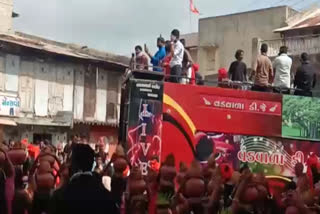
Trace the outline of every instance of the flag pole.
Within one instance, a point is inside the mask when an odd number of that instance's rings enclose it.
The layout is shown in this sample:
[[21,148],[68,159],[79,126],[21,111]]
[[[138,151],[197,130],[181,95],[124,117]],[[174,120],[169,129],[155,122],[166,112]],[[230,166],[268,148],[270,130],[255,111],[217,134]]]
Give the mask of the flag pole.
[[189,7],[189,24],[190,30],[189,28],[191,34],[192,31],[192,12]]

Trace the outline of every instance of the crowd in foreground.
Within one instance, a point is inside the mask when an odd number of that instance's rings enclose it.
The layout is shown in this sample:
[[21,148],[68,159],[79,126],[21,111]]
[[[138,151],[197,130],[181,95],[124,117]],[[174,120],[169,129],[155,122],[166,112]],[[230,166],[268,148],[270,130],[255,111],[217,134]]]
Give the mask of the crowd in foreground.
[[[316,85],[317,73],[315,68],[311,63],[308,53],[302,53],[300,57],[301,65],[295,70],[292,69],[293,62],[292,58],[288,55],[288,47],[284,46],[280,47],[278,56],[274,58],[273,63],[267,55],[268,51],[268,44],[262,44],[260,51],[256,58],[253,68],[249,70],[243,60],[245,55],[244,51],[240,49],[236,51],[235,56],[236,60],[232,62],[228,70],[224,68],[220,68],[218,72],[218,78],[219,86],[224,87],[230,87],[230,82],[244,83],[246,84],[250,83],[250,89],[254,91],[267,92],[271,92],[289,94],[291,89],[295,89],[293,94],[303,96],[312,96],[312,90]],[[139,44],[135,48],[135,53],[132,53],[130,65],[131,70],[149,70],[149,63],[152,65],[153,71],[163,72],[166,77],[166,81],[185,84],[197,84],[201,85],[205,83],[199,72],[199,65],[195,63],[187,47],[185,39],[180,39],[180,31],[176,29],[171,32],[170,40],[166,40],[160,36],[157,40],[158,51],[153,55],[150,53],[149,48],[145,45],[144,50]]]
[[248,214],[315,214],[320,213],[320,164],[319,159],[315,154],[311,155],[306,164],[299,163],[295,164],[295,176],[292,181],[287,183],[280,194],[275,194],[264,174],[256,174],[251,172],[249,167],[245,164],[237,171],[229,163],[216,164],[214,155],[210,156],[206,164],[194,160],[189,167],[185,163],[181,163],[178,171],[176,167],[175,159],[173,154],[168,155],[164,161],[160,164],[157,157],[152,158],[149,165],[148,174],[143,176],[138,166],[131,166],[121,146],[118,147],[110,160],[105,159],[104,149],[95,152],[89,145],[82,142],[73,142],[65,151],[66,158],[64,163],[60,163],[56,147],[49,145],[45,146],[36,157],[30,156],[22,143],[16,143],[10,148],[5,145],[1,145],[0,154],[0,213],[7,214],[68,214],[72,213],[81,214],[109,213],[134,214],[168,214],[215,214],[219,213]]

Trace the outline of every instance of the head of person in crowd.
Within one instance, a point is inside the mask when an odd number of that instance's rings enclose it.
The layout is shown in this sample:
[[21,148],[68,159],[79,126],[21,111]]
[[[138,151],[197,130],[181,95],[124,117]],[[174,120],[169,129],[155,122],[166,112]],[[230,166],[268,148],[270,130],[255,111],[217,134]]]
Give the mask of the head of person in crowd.
[[171,36],[171,42],[177,42],[178,41],[180,37],[180,33],[179,30],[175,29],[173,31],[172,29]]
[[261,45],[261,50],[260,48],[261,54],[266,55],[268,51],[268,45],[264,43]]
[[285,46],[281,46],[279,51],[279,55],[283,54],[287,54],[288,50],[289,49]]
[[305,51],[303,54],[302,52],[300,59],[302,63],[308,62],[309,60],[309,56]]
[[88,144],[89,142],[88,143],[88,138],[86,136],[82,135],[81,138],[83,144]]
[[303,164],[299,162],[299,163],[296,164],[294,168],[296,176],[297,177],[299,177],[303,175],[304,165]]
[[96,166],[100,167],[101,166],[103,165],[103,161],[101,156],[98,154],[96,154],[95,157]]
[[73,143],[78,143],[79,141],[79,136],[78,135],[74,135],[72,139]]
[[236,51],[235,56],[236,60],[241,61],[243,60],[244,56],[244,51],[240,49]]
[[165,46],[165,39],[164,38],[160,36],[160,37],[157,38],[157,47],[160,48],[164,46]]
[[224,68],[220,68],[218,71],[218,81],[220,82],[229,80],[228,79],[228,71]]
[[98,151],[100,152],[104,152],[106,148],[106,146],[104,142],[100,142],[98,145]]
[[141,52],[142,54],[142,47],[139,45],[138,44],[135,48],[135,52],[136,56],[140,55]]
[[93,166],[94,160],[94,152],[90,146],[86,144],[78,144],[73,147],[71,159],[71,174],[77,173],[78,172],[82,172],[91,171]]
[[103,162],[102,157],[98,154],[96,154],[95,157],[95,167],[94,171],[99,174],[102,174],[103,170]]
[[295,182],[294,181],[290,181],[292,182],[287,183],[285,189],[286,191],[295,190],[296,190],[297,187]]
[[249,166],[247,163],[244,163],[240,168],[239,173],[240,171],[241,175],[244,175],[248,173],[251,173]]
[[15,142],[14,140],[10,139],[9,142],[9,148],[12,148],[14,146]]

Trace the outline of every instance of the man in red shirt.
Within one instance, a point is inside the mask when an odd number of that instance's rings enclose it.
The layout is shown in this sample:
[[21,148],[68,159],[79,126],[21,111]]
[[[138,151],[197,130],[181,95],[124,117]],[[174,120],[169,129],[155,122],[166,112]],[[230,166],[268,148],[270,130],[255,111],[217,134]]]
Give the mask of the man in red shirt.
[[166,81],[168,78],[169,80],[171,68],[170,67],[170,62],[172,58],[171,55],[171,45],[170,41],[166,41],[165,49],[166,51],[166,55],[164,59],[162,61],[161,65],[163,68]]

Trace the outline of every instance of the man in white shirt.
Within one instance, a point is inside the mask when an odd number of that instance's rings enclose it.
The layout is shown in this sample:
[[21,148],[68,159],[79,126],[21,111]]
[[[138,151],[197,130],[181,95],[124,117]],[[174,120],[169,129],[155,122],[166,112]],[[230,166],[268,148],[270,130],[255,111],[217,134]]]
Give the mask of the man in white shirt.
[[291,85],[291,75],[290,77],[291,72],[292,60],[287,54],[287,52],[288,48],[285,46],[281,46],[280,49],[279,55],[274,61],[273,63],[274,73],[275,71],[274,87],[276,87],[275,92],[289,93],[289,89]]
[[179,41],[180,33],[177,29],[174,29],[171,33],[171,54],[172,58],[170,62],[170,66],[171,70],[170,73],[171,77],[170,78],[170,82],[180,83],[181,79],[182,71],[182,64],[184,53],[184,48],[183,44]]

